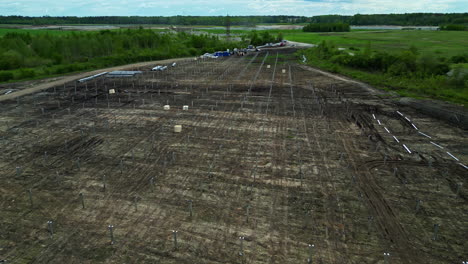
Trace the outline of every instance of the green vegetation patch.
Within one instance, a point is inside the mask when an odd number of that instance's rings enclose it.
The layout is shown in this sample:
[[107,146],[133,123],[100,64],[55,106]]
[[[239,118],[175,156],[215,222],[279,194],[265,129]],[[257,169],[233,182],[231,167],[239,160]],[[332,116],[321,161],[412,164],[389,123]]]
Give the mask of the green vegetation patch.
[[351,54],[348,50],[340,50],[334,43],[323,41],[316,48],[300,51],[300,54],[306,56],[310,65],[318,67],[337,73],[341,73],[383,89],[394,91],[403,96],[439,99],[464,105],[468,104],[468,72],[464,66],[468,59],[468,54],[462,54],[443,60],[428,53],[423,54],[414,46],[398,53],[375,50],[369,41],[365,48],[361,50],[355,48]]
[[215,36],[203,35],[189,35],[185,33],[168,33],[160,34],[152,29],[138,29],[114,30],[106,30],[95,32],[71,32],[61,35],[56,35],[47,33],[37,34],[24,33],[20,31],[7,32],[0,40],[0,82],[14,81],[44,77],[67,73],[101,68],[138,62],[192,56],[240,46],[236,41],[228,43]]

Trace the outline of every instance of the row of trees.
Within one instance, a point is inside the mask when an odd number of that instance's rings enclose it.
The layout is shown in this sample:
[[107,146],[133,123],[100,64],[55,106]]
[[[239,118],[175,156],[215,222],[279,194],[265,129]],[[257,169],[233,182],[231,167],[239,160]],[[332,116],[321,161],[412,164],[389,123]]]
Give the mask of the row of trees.
[[451,24],[447,25],[444,25],[440,27],[440,30],[451,31],[466,31],[468,30],[468,26],[464,25],[456,24]]
[[[153,24],[176,25],[211,25],[224,26],[226,23],[226,16],[170,16],[172,17],[158,16],[145,17],[137,16],[107,16],[85,17],[75,17],[71,16],[67,17],[52,17],[48,16],[40,17],[8,16],[0,16],[0,24],[16,24],[39,25],[52,25],[75,24],[121,24],[125,25],[130,24]],[[229,16],[231,25],[240,25],[249,26],[262,23],[303,23],[307,22],[307,17],[295,16]]]
[[[346,23],[352,25],[390,25],[413,26],[430,25],[435,26],[447,24],[468,24],[468,13],[410,13],[406,14],[371,14],[367,15],[357,14],[352,16],[328,15],[308,17],[302,16],[230,16],[231,25],[245,25],[249,26],[262,23]],[[147,17],[133,16],[107,16],[85,17],[52,17],[48,16],[38,17],[12,16],[0,16],[0,24],[56,25],[67,24],[152,24],[179,25],[211,25],[224,26],[226,22],[225,16],[174,16],[170,17],[158,16]]]
[[350,28],[349,24],[343,23],[311,23],[303,27],[303,31],[306,32],[349,32]]
[[269,43],[280,42],[283,40],[283,36],[281,32],[280,31],[276,37],[271,34],[267,31],[262,31],[259,34],[256,30],[252,30],[247,36],[250,40],[250,44],[254,45],[255,46],[263,45]]
[[308,59],[308,63],[331,71],[341,73],[375,86],[393,90],[404,96],[431,97],[446,100],[466,105],[468,101],[468,73],[461,63],[468,61],[468,53],[458,55],[450,58],[436,57],[431,53],[422,54],[414,47],[398,52],[375,51],[371,49],[370,41],[364,49],[350,47],[351,52],[339,49],[331,42],[320,42],[317,47],[301,51]]
[[456,60],[460,61],[460,56],[464,61],[468,55],[455,56],[447,61],[443,59],[437,59],[433,56],[429,54],[420,54],[414,46],[399,53],[390,53],[382,51],[372,52],[370,42],[366,48],[362,51],[351,54],[345,51],[340,51],[332,42],[322,41],[314,51],[315,54],[318,58],[328,60],[333,63],[341,65],[369,71],[377,71],[395,76],[416,76],[421,78],[434,75],[446,75],[450,68],[450,64]]
[[20,79],[33,77],[38,75],[59,74],[76,71],[142,61],[197,55],[207,52],[212,52],[229,48],[240,47],[239,43],[228,43],[215,36],[203,35],[189,35],[183,32],[175,34],[167,33],[159,34],[151,30],[139,29],[128,29],[117,31],[106,31],[83,33],[73,33],[61,36],[45,34],[8,33],[0,39],[0,81],[7,81],[13,79]]
[[447,24],[468,24],[468,13],[446,13],[448,14],[440,13],[408,13],[406,14],[370,14],[366,15],[358,14],[351,16],[331,15],[315,16],[311,18],[310,22],[315,23],[347,23],[351,25],[389,25],[412,26],[437,26]]

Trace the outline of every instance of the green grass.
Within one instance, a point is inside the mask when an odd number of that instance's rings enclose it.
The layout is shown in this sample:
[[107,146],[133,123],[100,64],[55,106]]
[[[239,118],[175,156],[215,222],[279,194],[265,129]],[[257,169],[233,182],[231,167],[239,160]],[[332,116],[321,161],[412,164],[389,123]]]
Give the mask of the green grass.
[[[379,50],[393,52],[398,52],[407,49],[413,44],[421,53],[429,53],[433,54],[437,57],[446,57],[466,53],[468,45],[468,32],[458,31],[430,31],[416,30],[412,31],[396,30],[353,30],[349,32],[323,33],[316,33],[302,32],[302,30],[267,30],[270,34],[277,35],[280,31],[286,40],[315,44],[319,44],[322,40],[332,41],[339,47],[348,48],[352,47],[362,49],[370,42],[373,50]],[[202,31],[213,34],[223,34],[227,31],[223,29],[199,29]],[[251,30],[242,30],[232,29],[231,34],[248,34]]]
[[[362,70],[334,64],[329,61],[320,59],[315,57],[309,59],[307,64],[319,68],[332,72],[342,74],[354,79],[362,81],[382,90],[395,92],[401,96],[428,99],[436,99],[454,103],[468,107],[468,89],[464,89],[463,87],[458,87],[448,84],[444,76],[436,76],[424,79],[411,77],[401,77],[391,76],[377,72],[370,72]],[[297,53],[302,54],[303,50]]]
[[337,33],[307,33],[296,30],[296,32],[287,32],[283,33],[285,39],[293,41],[302,42],[313,44],[318,44],[321,40],[333,41],[338,47],[351,48],[349,47],[364,48],[370,40],[373,50],[380,50],[392,52],[398,52],[408,48],[413,44],[422,54],[431,53],[438,57],[451,56],[467,52],[468,40],[468,32],[442,31],[407,31],[397,30],[375,31],[356,31]]

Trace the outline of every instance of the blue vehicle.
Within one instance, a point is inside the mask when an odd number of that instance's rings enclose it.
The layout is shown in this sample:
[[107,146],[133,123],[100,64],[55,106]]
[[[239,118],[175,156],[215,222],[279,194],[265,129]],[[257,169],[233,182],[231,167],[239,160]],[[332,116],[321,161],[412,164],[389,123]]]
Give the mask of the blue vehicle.
[[216,51],[214,55],[220,57],[227,57],[231,55],[230,52],[226,51],[218,51],[217,53]]

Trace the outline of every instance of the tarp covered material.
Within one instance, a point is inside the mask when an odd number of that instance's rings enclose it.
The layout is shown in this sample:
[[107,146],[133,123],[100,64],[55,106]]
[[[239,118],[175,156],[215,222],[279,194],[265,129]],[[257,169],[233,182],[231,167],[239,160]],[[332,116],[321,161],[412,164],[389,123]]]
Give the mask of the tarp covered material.
[[109,72],[103,72],[92,76],[86,77],[78,80],[78,82],[81,82],[79,83],[83,82],[96,78],[103,75],[107,74]]
[[114,72],[109,72],[108,75],[131,75],[140,74],[143,72],[141,71],[112,71]]
[[215,52],[215,54],[213,55],[220,57],[226,57],[231,55],[230,52],[226,51],[218,51],[220,52]]
[[110,72],[105,76],[108,78],[112,78],[129,77],[133,77],[137,74],[141,74],[143,72],[141,71],[112,71],[114,72]]
[[216,56],[210,53],[206,53],[203,55],[199,57],[204,58],[214,58],[215,59],[219,57],[217,56]]

